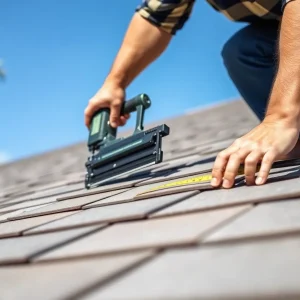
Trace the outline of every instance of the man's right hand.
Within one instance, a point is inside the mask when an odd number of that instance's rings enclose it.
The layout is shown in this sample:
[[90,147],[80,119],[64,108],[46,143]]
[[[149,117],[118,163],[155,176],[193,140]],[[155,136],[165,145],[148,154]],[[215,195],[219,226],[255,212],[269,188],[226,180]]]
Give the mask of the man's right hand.
[[129,115],[120,116],[120,112],[122,104],[125,99],[125,91],[120,85],[113,83],[109,82],[104,84],[98,91],[89,101],[89,103],[84,112],[85,118],[85,124],[89,129],[91,121],[93,116],[99,109],[104,108],[110,108],[110,118],[109,122],[112,127],[116,128],[119,126],[124,126],[129,118]]

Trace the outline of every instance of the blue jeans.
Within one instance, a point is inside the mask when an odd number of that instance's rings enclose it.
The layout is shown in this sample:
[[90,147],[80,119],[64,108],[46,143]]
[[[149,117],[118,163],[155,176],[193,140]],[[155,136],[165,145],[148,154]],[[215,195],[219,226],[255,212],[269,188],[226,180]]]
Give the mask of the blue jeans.
[[276,58],[278,33],[279,28],[277,22],[263,22],[261,23],[248,25],[233,35],[226,43],[223,48],[222,53],[224,64],[230,77],[244,100],[261,121],[263,120],[277,68]]

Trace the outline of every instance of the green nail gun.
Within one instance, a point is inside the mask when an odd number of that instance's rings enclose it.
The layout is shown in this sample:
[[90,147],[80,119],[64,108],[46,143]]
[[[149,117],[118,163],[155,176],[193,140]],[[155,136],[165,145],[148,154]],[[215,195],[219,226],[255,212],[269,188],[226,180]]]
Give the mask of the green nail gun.
[[117,129],[109,126],[110,111],[108,108],[100,109],[92,118],[87,145],[89,150],[92,154],[88,159],[85,165],[87,171],[85,179],[85,185],[86,189],[94,188],[108,181],[143,168],[147,166],[160,163],[163,159],[162,142],[162,138],[169,135],[170,130],[168,126],[164,124],[148,130],[144,130],[144,118],[145,110],[151,106],[151,101],[147,94],[140,94],[132,99],[123,102],[120,115],[128,114],[136,111],[137,115],[135,129],[132,135],[127,137],[117,138]]

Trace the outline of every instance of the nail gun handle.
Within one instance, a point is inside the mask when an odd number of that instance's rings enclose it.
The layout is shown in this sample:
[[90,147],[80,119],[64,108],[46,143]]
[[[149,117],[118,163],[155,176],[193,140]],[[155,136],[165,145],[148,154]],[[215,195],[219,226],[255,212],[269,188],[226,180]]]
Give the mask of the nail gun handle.
[[146,94],[139,94],[133,98],[124,102],[121,111],[121,115],[128,114],[137,110],[139,106],[141,106],[145,109],[149,108],[151,105],[151,101],[148,95]]
[[[91,126],[89,134],[88,142],[88,146],[91,151],[98,148],[100,144],[104,139],[111,140],[115,139],[117,130],[109,125],[110,112],[110,108],[104,108],[96,112],[92,119]],[[151,106],[151,101],[148,95],[144,94],[140,94],[135,97],[129,100],[123,102],[121,109],[121,115],[122,115],[137,111],[137,118],[135,132],[137,132],[143,129],[144,110]]]
[[146,94],[140,94],[130,100],[124,102],[121,111],[121,115],[127,114],[136,111],[137,113],[135,130],[134,133],[137,133],[142,131],[143,129],[144,115],[145,110],[151,106],[151,101],[148,95]]

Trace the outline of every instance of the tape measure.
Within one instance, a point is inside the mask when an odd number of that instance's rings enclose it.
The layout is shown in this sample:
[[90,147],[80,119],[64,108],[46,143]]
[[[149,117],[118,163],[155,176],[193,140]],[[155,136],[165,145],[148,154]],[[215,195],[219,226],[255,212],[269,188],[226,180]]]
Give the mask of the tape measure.
[[144,192],[138,194],[137,196],[159,190],[166,189],[174,187],[184,186],[189,185],[193,185],[195,184],[207,182],[207,183],[212,179],[212,175],[210,174],[206,175],[204,175],[187,179],[179,181],[171,182],[166,184],[160,185],[156,187],[150,189]]
[[[166,189],[174,187],[184,186],[197,184],[198,183],[208,183],[210,182],[212,178],[212,174],[210,173],[211,174],[206,174],[199,176],[190,178],[183,180],[167,183],[150,189],[141,193],[137,194],[137,196],[149,193],[154,191]],[[284,161],[279,161],[275,162],[272,166],[272,168],[280,168],[293,166],[300,165],[300,159],[290,159],[292,160]],[[244,175],[244,166],[240,166],[238,170],[237,175]],[[260,168],[261,164],[259,162],[256,169],[256,172],[258,172]]]
[[[159,190],[182,186],[192,185],[200,183],[209,183],[212,179],[212,174],[210,173],[211,174],[206,174],[199,176],[190,178],[183,180],[167,183],[150,189],[144,192],[137,194],[137,196]],[[238,171],[237,175],[243,175],[244,173],[244,168],[240,167]]]
[[212,175],[210,174],[208,175],[204,175],[188,179],[179,181],[173,182],[158,186],[149,190],[153,191],[166,188],[181,186],[187,185],[191,185],[199,183],[208,182],[212,179]]

